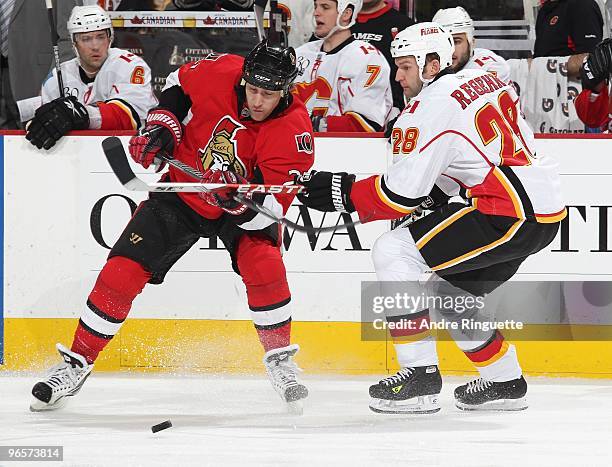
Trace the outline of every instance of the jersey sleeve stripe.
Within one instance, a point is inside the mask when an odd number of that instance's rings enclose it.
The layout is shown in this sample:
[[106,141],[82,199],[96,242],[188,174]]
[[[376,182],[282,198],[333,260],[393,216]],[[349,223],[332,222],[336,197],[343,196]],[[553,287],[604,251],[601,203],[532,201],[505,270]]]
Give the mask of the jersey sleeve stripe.
[[107,101],[104,103],[115,105],[124,111],[129,117],[132,124],[134,130],[138,129],[141,125],[140,118],[135,110],[129,103],[125,101],[120,99],[115,98]]
[[380,199],[387,205],[396,211],[407,214],[411,213],[420,203],[425,198],[413,199],[403,197],[394,193],[387,187],[383,176],[378,176],[375,181],[375,185],[376,191]]
[[366,132],[378,132],[381,128],[380,126],[375,124],[358,113],[357,112],[347,111],[344,115],[349,115],[359,123],[363,127]]

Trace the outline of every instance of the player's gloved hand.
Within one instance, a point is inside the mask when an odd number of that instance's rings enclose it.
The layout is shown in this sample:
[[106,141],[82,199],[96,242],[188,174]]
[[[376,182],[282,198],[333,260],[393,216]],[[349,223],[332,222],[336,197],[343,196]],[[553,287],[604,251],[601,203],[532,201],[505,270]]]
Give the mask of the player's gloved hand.
[[54,146],[59,139],[71,130],[81,130],[89,128],[89,115],[84,105],[79,102],[74,96],[66,96],[68,97],[59,98],[44,104],[36,110],[34,118],[28,123],[26,131],[26,139],[39,149],[43,148],[47,150]]
[[297,178],[297,183],[303,185],[306,189],[306,193],[298,194],[298,199],[306,206],[320,211],[329,212],[339,211],[342,212],[354,212],[355,208],[350,198],[351,189],[355,179],[355,175],[344,172],[336,173],[321,171],[312,171]]
[[[225,191],[213,192],[204,192],[198,193],[198,196],[211,205],[219,207],[228,213],[234,215],[239,215],[243,213],[247,210],[247,206],[234,199],[236,193],[236,189],[229,189]],[[249,183],[245,178],[229,170],[218,170],[208,169],[203,175],[200,183],[220,183],[243,184]],[[251,196],[245,195],[246,199]]]
[[[152,109],[147,115],[145,127],[139,131],[137,135],[132,137],[129,142],[129,152],[133,160],[147,169],[154,161],[160,151],[171,156],[176,148],[180,143],[182,139],[182,127],[176,116],[172,112],[162,109]],[[158,171],[165,165],[161,164]]]
[[314,132],[326,132],[328,127],[327,124],[327,119],[325,116],[315,115],[311,115],[311,120]]
[[429,210],[433,211],[447,204],[450,197],[445,193],[436,185],[434,185],[430,193],[421,203],[419,207],[423,210]]
[[580,71],[581,79],[583,88],[589,89],[597,92],[600,88],[600,84],[612,74],[612,39],[608,38],[598,44],[592,53],[590,53],[584,61]]

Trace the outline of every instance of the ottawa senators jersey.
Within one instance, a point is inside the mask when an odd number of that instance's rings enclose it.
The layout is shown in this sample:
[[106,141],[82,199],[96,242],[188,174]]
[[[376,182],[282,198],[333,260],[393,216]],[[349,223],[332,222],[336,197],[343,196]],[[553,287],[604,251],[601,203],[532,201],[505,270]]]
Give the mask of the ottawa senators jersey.
[[449,196],[463,196],[476,209],[485,214],[497,215],[548,223],[556,222],[565,217],[566,213],[560,190],[560,181],[555,160],[544,154],[536,154],[533,133],[517,108],[518,98],[512,87],[491,74],[475,70],[463,70],[456,74],[443,74],[412,100],[396,121],[391,136],[392,164],[385,175],[371,177],[353,184],[351,196],[361,218],[383,219],[396,218],[406,214],[420,204],[436,185]]
[[361,40],[354,40],[352,37],[330,52],[322,52],[323,40],[318,40],[305,44],[296,50],[299,72],[296,79],[293,92],[304,102],[310,115],[327,116],[328,131],[361,131],[368,132],[379,131],[383,126],[392,107],[392,97],[389,78],[390,68],[383,55],[373,46]]
[[[148,111],[157,104],[151,85],[151,70],[143,59],[125,50],[110,47],[108,57],[96,75],[94,79],[88,78],[80,67],[77,57],[61,64],[62,76],[66,94],[74,96],[87,107],[90,118],[90,129],[123,130],[137,129],[145,119]],[[48,76],[42,87],[41,94],[43,104],[59,97],[59,93],[55,69],[52,74]]]
[[[211,54],[198,62],[186,64],[168,76],[160,101],[163,107],[168,95],[175,108],[168,109],[184,120],[183,140],[175,151],[174,157],[187,164],[204,172],[210,168],[228,169],[253,182],[272,184],[285,184],[309,169],[314,161],[314,149],[311,123],[305,107],[299,99],[294,99],[286,109],[259,123],[250,118],[248,109],[243,101],[240,83],[244,58],[240,56]],[[179,193],[180,197],[193,209],[201,215],[210,219],[220,218],[224,211],[203,201],[197,194]],[[283,215],[289,207],[294,195],[267,195],[264,199],[264,205],[278,215]],[[239,226],[248,230],[258,230],[269,226],[273,221],[259,214]],[[190,177],[170,166],[170,180],[177,182],[193,182]]]
[[489,73],[496,75],[499,79],[505,83],[510,83],[510,67],[504,58],[487,49],[478,48],[474,48],[472,57],[470,59],[463,69],[465,70],[470,69],[474,69],[483,70]]

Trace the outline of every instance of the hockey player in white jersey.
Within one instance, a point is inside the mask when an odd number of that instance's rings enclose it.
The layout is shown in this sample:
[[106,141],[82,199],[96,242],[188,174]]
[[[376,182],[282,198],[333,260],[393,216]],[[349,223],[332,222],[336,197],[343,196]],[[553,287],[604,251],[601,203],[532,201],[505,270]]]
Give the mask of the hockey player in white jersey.
[[[107,130],[135,130],[146,117],[148,111],[157,104],[151,85],[151,70],[144,60],[124,50],[110,47],[113,39],[113,30],[110,16],[97,5],[75,7],[68,21],[68,29],[77,57],[61,64],[61,69],[66,97],[60,97],[56,71],[49,75],[42,87],[40,105],[26,128],[26,138],[38,148],[50,149],[63,135],[72,130],[96,129]],[[22,111],[22,120],[29,120],[32,116]]]
[[455,49],[453,56],[453,69],[457,72],[463,69],[481,69],[493,74],[506,83],[510,83],[510,68],[506,60],[490,50],[475,47],[474,28],[473,20],[465,9],[459,6],[453,8],[441,9],[436,12],[432,21],[442,25],[446,31],[451,33],[453,37]]
[[[477,299],[511,278],[526,258],[546,247],[555,237],[566,210],[560,194],[560,182],[555,162],[543,153],[535,154],[534,136],[517,107],[518,99],[512,87],[493,75],[481,70],[463,70],[456,74],[451,69],[454,45],[451,35],[436,23],[422,23],[407,28],[396,36],[391,47],[398,69],[398,79],[410,101],[396,122],[391,137],[392,164],[386,174],[355,181],[355,175],[345,173],[315,172],[301,177],[308,193],[298,196],[304,205],[323,211],[357,212],[362,221],[398,218],[414,210],[429,197],[437,209],[406,227],[388,231],[377,240],[372,251],[374,266],[384,292],[386,284],[412,284],[428,271],[433,271],[428,285]],[[441,385],[435,341],[430,332],[428,307],[414,310],[401,310],[386,320],[404,325],[390,330],[401,369],[398,373],[370,387],[371,410],[387,413],[426,413],[438,411]],[[456,406],[466,410],[520,410],[526,408],[526,383],[514,347],[496,330],[464,331],[460,326],[457,332],[450,331],[457,344],[480,373],[480,378],[455,389]],[[457,320],[467,315],[455,305],[444,318]],[[449,197],[461,195],[466,202],[448,202]],[[482,314],[472,309],[474,319],[483,319]]]
[[304,44],[296,50],[299,71],[293,91],[305,104],[311,117],[314,131],[376,132],[381,130],[387,120],[392,107],[392,96],[389,79],[390,67],[378,49],[364,41],[354,39],[349,29],[355,22],[362,5],[362,0],[314,0],[315,35],[319,40]]

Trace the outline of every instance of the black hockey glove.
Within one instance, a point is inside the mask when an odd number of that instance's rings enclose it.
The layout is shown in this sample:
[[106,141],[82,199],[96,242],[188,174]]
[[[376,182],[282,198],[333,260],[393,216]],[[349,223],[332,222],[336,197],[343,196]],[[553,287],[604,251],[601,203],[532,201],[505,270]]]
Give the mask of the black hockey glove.
[[328,127],[327,124],[327,118],[324,116],[317,115],[313,115],[312,117],[311,115],[311,120],[314,132],[326,132]]
[[429,195],[421,202],[420,207],[423,210],[428,210],[432,211],[437,209],[447,204],[450,197],[445,193],[436,185],[434,185]]
[[297,183],[303,185],[306,189],[306,193],[297,195],[298,199],[306,206],[313,209],[326,212],[332,212],[336,211],[345,212],[354,212],[355,208],[350,199],[350,195],[353,184],[355,180],[355,175],[344,172],[337,173],[312,171],[303,175],[297,179]]
[[588,55],[583,64],[580,70],[580,74],[583,88],[596,91],[599,84],[608,78],[612,72],[612,39],[608,38],[603,41],[596,46],[593,52]]
[[83,130],[89,128],[89,115],[84,105],[77,101],[74,96],[63,97],[56,99],[43,105],[36,110],[35,115],[26,128],[26,139],[39,149],[43,148],[47,150],[54,146],[59,139],[71,130]]

